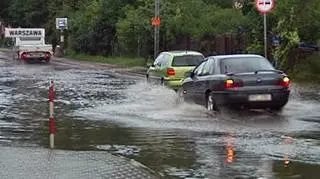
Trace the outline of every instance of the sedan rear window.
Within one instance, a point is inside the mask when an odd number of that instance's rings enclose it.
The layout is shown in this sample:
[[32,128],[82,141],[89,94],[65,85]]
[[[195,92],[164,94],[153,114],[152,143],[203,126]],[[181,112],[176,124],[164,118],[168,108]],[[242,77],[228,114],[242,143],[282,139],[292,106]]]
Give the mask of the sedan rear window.
[[196,66],[202,62],[203,60],[204,62],[204,57],[200,55],[185,55],[183,56],[178,56],[174,57],[172,62],[172,66]]
[[260,70],[275,70],[274,68],[268,60],[264,58],[258,57],[233,57],[235,58],[230,58],[222,59],[220,64],[222,74],[223,73],[237,73],[254,72]]

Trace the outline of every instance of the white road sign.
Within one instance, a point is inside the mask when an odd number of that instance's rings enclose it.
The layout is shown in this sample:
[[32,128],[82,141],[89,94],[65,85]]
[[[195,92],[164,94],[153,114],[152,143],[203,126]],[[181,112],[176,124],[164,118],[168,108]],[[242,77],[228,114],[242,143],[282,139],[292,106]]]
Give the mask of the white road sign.
[[5,37],[44,37],[45,35],[45,29],[41,28],[5,28]]
[[68,29],[68,27],[67,18],[56,18],[56,29],[65,30],[63,29]]
[[236,9],[242,9],[244,5],[244,1],[246,0],[233,0],[233,7]]
[[273,0],[256,0],[256,9],[261,13],[267,13],[271,11],[274,7],[275,5],[275,1]]

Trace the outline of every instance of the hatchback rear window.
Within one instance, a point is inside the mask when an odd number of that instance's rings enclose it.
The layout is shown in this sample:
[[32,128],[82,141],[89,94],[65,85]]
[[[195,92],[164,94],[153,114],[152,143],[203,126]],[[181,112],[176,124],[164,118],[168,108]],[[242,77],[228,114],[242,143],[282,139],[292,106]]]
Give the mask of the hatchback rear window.
[[174,57],[172,62],[172,66],[178,67],[179,66],[196,66],[202,62],[203,60],[204,62],[204,57],[200,55],[185,55],[183,56],[178,56]]
[[222,74],[223,73],[237,73],[254,72],[260,70],[275,70],[274,68],[268,60],[264,58],[258,57],[233,57],[235,58],[230,58],[222,59],[220,64]]

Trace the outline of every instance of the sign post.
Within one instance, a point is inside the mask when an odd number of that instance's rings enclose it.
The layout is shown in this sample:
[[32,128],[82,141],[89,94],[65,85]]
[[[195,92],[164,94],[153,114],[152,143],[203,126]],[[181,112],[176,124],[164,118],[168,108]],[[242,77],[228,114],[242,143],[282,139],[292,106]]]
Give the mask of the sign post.
[[255,5],[257,10],[262,14],[263,14],[264,22],[264,50],[265,58],[267,58],[267,13],[271,12],[275,5],[275,0],[256,0]]
[[156,17],[152,18],[152,24],[154,27],[154,60],[157,56],[159,51],[159,44],[160,28],[160,0],[155,0],[155,16]]
[[68,29],[68,19],[66,18],[56,18],[56,29],[60,30],[60,44],[61,42],[60,46],[62,51],[63,51],[64,43],[64,36],[63,34],[64,30]]

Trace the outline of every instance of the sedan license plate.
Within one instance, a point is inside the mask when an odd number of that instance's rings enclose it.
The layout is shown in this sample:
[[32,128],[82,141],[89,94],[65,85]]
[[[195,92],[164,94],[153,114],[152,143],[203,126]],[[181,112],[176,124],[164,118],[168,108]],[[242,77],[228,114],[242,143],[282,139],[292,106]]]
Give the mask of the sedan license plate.
[[30,56],[34,56],[38,57],[39,56],[40,57],[44,54],[40,53],[30,53]]
[[249,101],[270,101],[272,100],[271,95],[272,94],[258,94],[256,95],[249,95]]

